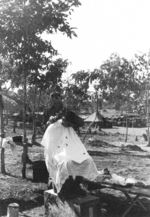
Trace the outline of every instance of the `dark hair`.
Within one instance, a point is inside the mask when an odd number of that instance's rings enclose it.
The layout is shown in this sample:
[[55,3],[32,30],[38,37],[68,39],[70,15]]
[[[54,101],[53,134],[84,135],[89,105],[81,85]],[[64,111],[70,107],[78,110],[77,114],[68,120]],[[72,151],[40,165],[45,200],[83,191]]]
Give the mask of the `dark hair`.
[[76,128],[80,127],[84,125],[84,120],[73,112],[71,111],[69,111],[67,110],[64,115],[62,119],[63,121],[68,123],[69,126],[69,123],[71,127],[72,126]]
[[59,92],[55,92],[50,95],[52,99],[53,98],[56,97],[61,97],[61,94]]

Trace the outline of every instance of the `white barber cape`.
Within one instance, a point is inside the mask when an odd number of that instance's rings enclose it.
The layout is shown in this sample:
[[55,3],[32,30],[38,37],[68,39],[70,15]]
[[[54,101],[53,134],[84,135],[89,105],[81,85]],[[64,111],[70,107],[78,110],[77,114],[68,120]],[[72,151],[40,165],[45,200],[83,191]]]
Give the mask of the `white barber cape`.
[[49,126],[46,131],[41,142],[41,143],[45,148],[44,155],[45,153],[45,160],[48,171],[57,189],[57,192],[59,192],[66,179],[70,176],[74,178],[77,176],[81,176],[91,181],[95,179],[98,175],[98,171],[96,166],[93,160],[89,155],[86,149],[81,141],[72,127],[64,127],[61,120],[58,120],[58,121],[50,125]]

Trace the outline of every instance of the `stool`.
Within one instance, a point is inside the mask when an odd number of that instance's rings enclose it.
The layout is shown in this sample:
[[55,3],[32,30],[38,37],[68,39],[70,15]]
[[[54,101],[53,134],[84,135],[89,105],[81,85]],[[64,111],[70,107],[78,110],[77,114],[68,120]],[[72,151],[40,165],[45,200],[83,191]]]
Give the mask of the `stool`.
[[59,197],[53,190],[48,190],[44,192],[44,198],[45,212],[45,216],[48,217],[100,217],[101,213],[100,199],[97,197],[87,194],[86,196],[78,197],[77,198],[64,200]]

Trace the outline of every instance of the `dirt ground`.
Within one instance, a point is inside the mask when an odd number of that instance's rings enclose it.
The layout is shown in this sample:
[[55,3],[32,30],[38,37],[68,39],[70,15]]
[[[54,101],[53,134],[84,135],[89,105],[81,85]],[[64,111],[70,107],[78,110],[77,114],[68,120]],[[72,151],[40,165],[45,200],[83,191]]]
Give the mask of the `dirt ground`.
[[[146,128],[128,128],[128,139],[125,143],[125,138],[126,128],[122,127],[115,127],[111,129],[103,129],[96,134],[88,134],[85,139],[84,143],[89,152],[92,156],[99,170],[106,168],[108,168],[111,173],[115,173],[126,178],[131,177],[138,180],[150,182],[150,147],[147,147],[147,143],[144,139],[143,135],[146,131]],[[47,187],[46,183],[37,183],[33,182],[33,170],[32,165],[27,165],[27,179],[22,179],[21,174],[22,165],[21,158],[23,148],[18,145],[14,154],[9,147],[5,151],[5,162],[7,175],[0,174],[0,216],[6,216],[7,212],[7,206],[11,203],[15,202],[19,204],[19,216],[30,217],[40,217],[44,216],[44,201],[43,194]],[[120,217],[129,205],[125,197],[121,192],[108,189],[103,189],[100,194],[102,209],[102,215],[106,217]],[[127,217],[146,217],[150,216],[150,199],[143,197],[141,200],[149,212],[146,212],[138,206],[133,207]],[[44,160],[43,151],[43,147],[37,146],[29,147],[29,158],[33,161]],[[17,127],[16,133],[12,133],[12,129],[8,127],[6,129],[6,137],[10,138],[15,135],[21,135],[23,130]],[[85,129],[82,129],[80,135],[82,142],[85,135]],[[40,142],[42,136],[39,129],[37,142]],[[32,131],[28,130],[27,133],[29,140]]]

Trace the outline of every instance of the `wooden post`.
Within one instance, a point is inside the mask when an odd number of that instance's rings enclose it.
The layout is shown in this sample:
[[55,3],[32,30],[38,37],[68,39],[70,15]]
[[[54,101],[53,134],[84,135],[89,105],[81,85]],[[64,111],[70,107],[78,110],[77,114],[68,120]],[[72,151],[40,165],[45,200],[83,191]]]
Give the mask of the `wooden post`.
[[146,93],[147,107],[147,127],[148,127],[147,131],[148,145],[146,146],[150,146],[150,141],[149,128],[149,86],[147,83],[147,89],[146,87],[147,91]]
[[22,161],[23,165],[22,170],[22,178],[26,178],[26,162],[27,164],[26,159],[27,161],[28,146],[27,141],[23,142],[23,148]]
[[13,204],[9,204],[7,208],[7,217],[18,217],[19,215],[19,205],[16,203],[11,203]]
[[13,133],[16,133],[16,120],[14,120],[13,123]]
[[[150,77],[149,72],[149,59],[147,61],[147,72],[148,78],[146,84],[146,94],[147,108],[147,127],[148,127],[147,131],[148,141],[148,145],[146,146],[150,146],[150,142],[149,127],[149,80],[150,82],[149,78],[150,79],[149,75]],[[148,53],[148,58],[149,58],[149,54]]]
[[3,174],[6,173],[5,168],[5,148],[2,147],[1,150],[1,171]]
[[128,118],[127,109],[126,112],[126,135],[125,142],[127,142],[128,136]]

